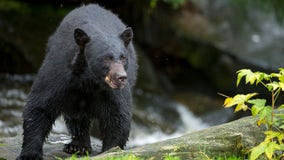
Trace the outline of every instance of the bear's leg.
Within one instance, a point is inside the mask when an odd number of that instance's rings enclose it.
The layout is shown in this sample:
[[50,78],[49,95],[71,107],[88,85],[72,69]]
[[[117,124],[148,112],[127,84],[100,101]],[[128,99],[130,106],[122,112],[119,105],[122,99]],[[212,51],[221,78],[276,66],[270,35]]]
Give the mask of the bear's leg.
[[123,111],[114,111],[116,112],[111,111],[107,113],[106,112],[104,116],[101,116],[100,121],[100,128],[103,144],[102,148],[102,152],[106,151],[114,147],[118,146],[122,149],[124,149],[124,145],[125,146],[129,136],[130,127],[131,119],[131,114],[129,111],[125,110]]
[[45,139],[48,135],[57,116],[57,114],[53,113],[54,115],[51,114],[46,110],[39,107],[32,107],[26,106],[23,115],[24,122],[23,127],[24,130],[23,135],[24,136],[23,141],[22,150],[20,154],[17,158],[17,160],[41,160],[42,158],[42,149]]
[[65,120],[67,128],[71,135],[72,139],[72,141],[64,146],[63,151],[70,154],[74,154],[74,153],[82,155],[85,154],[91,153],[92,151],[90,140],[89,129],[90,129],[91,121],[91,120],[86,117],[82,117],[77,119],[73,118],[68,118],[70,117],[65,116]]

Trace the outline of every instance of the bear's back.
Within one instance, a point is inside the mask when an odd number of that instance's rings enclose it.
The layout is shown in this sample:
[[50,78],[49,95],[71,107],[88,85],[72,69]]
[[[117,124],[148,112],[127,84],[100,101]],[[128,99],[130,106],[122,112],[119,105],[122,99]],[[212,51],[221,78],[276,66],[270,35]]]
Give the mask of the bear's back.
[[122,22],[116,15],[109,11],[95,4],[88,4],[90,5],[85,5],[74,10],[67,15],[65,17],[61,23],[59,27],[60,31],[60,28],[65,29],[71,27],[71,28],[75,28],[75,27],[79,28],[86,24],[88,24],[94,28],[91,29],[98,30],[106,34],[116,34],[116,35],[122,32],[125,28],[126,27]]

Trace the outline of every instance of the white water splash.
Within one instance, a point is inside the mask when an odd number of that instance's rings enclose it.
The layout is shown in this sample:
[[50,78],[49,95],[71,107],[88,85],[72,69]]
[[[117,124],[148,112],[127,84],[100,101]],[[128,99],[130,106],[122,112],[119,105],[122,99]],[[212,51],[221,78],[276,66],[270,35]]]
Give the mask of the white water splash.
[[[139,146],[169,139],[178,137],[190,132],[196,131],[209,127],[209,125],[205,123],[199,118],[194,115],[186,106],[177,103],[176,108],[179,115],[180,120],[181,118],[181,123],[177,130],[173,133],[172,134],[168,134],[164,133],[161,129],[157,128],[156,127],[155,131],[150,131],[150,129],[144,126],[140,126],[134,123],[132,125],[132,129],[130,133],[130,137],[126,147],[130,147]],[[61,133],[68,134],[64,121],[62,117],[58,118],[60,119],[57,119],[53,127],[53,132],[56,133]]]
[[18,89],[10,89],[8,90],[1,90],[0,93],[0,106],[19,106],[21,107],[25,105],[25,101],[23,101],[27,98],[27,94],[22,90]]
[[199,118],[194,115],[187,107],[181,104],[177,104],[176,107],[178,113],[182,123],[180,125],[178,130],[171,134],[167,134],[162,131],[163,130],[157,129],[156,131],[152,132],[147,131],[146,127],[138,126],[135,124],[132,125],[133,130],[132,130],[128,144],[127,147],[139,146],[169,139],[178,137],[190,132],[197,131],[209,127],[209,125],[205,123]]

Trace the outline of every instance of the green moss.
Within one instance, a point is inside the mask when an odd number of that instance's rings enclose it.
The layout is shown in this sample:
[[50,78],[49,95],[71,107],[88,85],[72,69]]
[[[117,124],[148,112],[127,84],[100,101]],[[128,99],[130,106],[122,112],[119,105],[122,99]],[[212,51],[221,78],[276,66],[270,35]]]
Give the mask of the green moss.
[[[91,157],[87,156],[83,157],[79,157],[75,154],[71,157],[69,158],[64,160],[92,160],[92,159],[101,160],[143,160],[152,159],[150,158],[146,158],[148,159],[142,158],[141,158],[133,154],[129,154],[116,156],[113,156],[101,158]],[[165,154],[167,155],[163,156],[162,160],[181,160],[180,157],[171,155],[172,154]],[[57,158],[57,160],[63,160],[62,158]]]
[[212,158],[215,160],[243,160],[244,158],[245,157],[234,156],[231,156],[227,157],[220,157]]
[[129,155],[120,156],[110,157],[106,158],[106,160],[142,160],[142,159],[137,157],[133,154],[129,154]]

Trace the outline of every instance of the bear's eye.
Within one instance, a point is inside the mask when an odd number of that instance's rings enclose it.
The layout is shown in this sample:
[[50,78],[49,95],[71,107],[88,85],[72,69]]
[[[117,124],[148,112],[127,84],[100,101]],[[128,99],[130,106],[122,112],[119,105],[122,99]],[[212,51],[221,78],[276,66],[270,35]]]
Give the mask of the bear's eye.
[[108,62],[113,61],[113,56],[106,56],[105,55],[104,60]]
[[120,61],[124,64],[126,64],[127,60],[127,58],[123,55],[120,56]]

